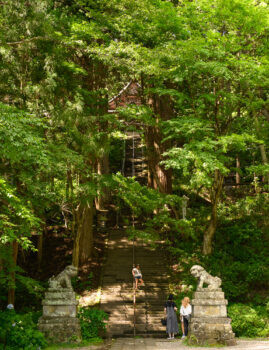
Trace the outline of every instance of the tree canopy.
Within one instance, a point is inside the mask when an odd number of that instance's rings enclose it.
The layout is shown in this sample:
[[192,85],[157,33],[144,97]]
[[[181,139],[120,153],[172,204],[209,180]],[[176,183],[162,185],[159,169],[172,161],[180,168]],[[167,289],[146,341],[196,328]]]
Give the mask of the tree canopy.
[[[42,256],[42,236],[54,216],[59,217],[74,242],[73,265],[80,266],[92,255],[95,211],[112,210],[122,205],[145,224],[131,232],[151,240],[163,236],[174,250],[179,249],[178,242],[190,239],[198,244],[199,252],[210,259],[210,255],[220,249],[221,233],[228,224],[226,215],[231,207],[230,220],[248,222],[252,212],[247,206],[258,208],[255,213],[257,222],[265,215],[259,204],[262,200],[268,210],[269,167],[268,162],[269,128],[268,97],[268,6],[266,2],[255,0],[201,0],[193,1],[131,0],[5,0],[0,7],[0,206],[0,283],[4,285],[9,278],[9,301],[14,302],[15,275],[18,251],[37,248]],[[120,174],[123,146],[129,131],[138,132],[142,137],[147,167],[147,186]],[[140,103],[121,106],[114,113],[109,113],[109,101],[131,81],[138,82]],[[262,218],[255,234],[268,242],[268,226]],[[190,214],[182,220],[181,211],[183,194],[190,197]],[[226,186],[229,176],[238,176],[231,195]],[[31,236],[39,234],[39,247],[34,246]]]

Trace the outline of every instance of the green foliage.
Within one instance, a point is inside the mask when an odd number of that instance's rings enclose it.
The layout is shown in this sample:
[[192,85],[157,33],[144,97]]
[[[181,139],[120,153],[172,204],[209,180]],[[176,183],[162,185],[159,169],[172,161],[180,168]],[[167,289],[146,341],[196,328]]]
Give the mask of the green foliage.
[[228,307],[228,315],[232,320],[232,326],[233,330],[238,337],[267,337],[269,333],[269,314],[265,315],[265,316],[260,314],[259,311],[252,306],[241,304],[234,304]]
[[162,204],[162,195],[156,191],[150,189],[145,186],[141,186],[134,178],[126,178],[118,173],[113,176],[114,186],[117,190],[116,194],[131,210],[135,215],[139,215],[143,212],[148,214],[153,212],[153,210],[159,208]]
[[133,178],[127,178],[123,176],[119,173],[118,173],[113,176],[113,188],[116,189],[115,193],[132,211],[135,215],[139,215],[142,213],[151,213],[155,210],[163,209],[165,211],[165,206],[179,206],[183,200],[179,196],[175,195],[171,195],[163,194],[153,189],[141,185]]
[[75,290],[79,290],[79,291],[83,290],[87,290],[91,289],[92,286],[93,272],[90,272],[86,280],[82,281],[81,282],[81,278],[78,276],[72,278],[72,284]]
[[111,146],[109,156],[110,167],[111,173],[116,173],[122,166],[122,160],[124,149],[124,144],[125,140],[117,139],[116,139],[111,142]]
[[[3,306],[7,304],[7,296],[8,288],[15,288],[16,292],[18,296],[17,300],[19,305],[25,305],[31,303],[29,307],[30,310],[36,307],[36,306],[40,307],[40,303],[44,292],[44,288],[40,282],[28,276],[25,271],[18,266],[14,266],[11,257],[5,255],[6,248],[2,250],[5,252],[1,255],[3,260],[5,262],[5,266],[0,272],[0,285],[1,289],[0,298],[0,302]],[[16,282],[15,284],[10,273],[16,272]]]
[[255,306],[255,310],[266,320],[269,316],[263,314],[265,298],[268,294],[269,269],[268,250],[269,249],[268,242],[268,194],[264,193],[239,199],[232,204],[226,205],[223,202],[219,209],[219,226],[216,232],[216,239],[214,245],[214,250],[212,254],[206,257],[201,254],[201,244],[203,229],[205,225],[204,217],[208,214],[204,210],[204,206],[196,204],[197,208],[192,210],[192,214],[195,218],[192,229],[196,232],[195,239],[175,233],[166,242],[168,251],[174,257],[172,261],[175,261],[173,268],[175,272],[175,281],[171,289],[178,297],[179,303],[185,294],[191,296],[193,290],[195,290],[197,281],[190,274],[190,267],[196,264],[201,265],[214,276],[219,276],[222,280],[222,287],[229,302],[236,303],[248,303],[252,302]]
[[31,207],[27,201],[17,196],[15,190],[5,180],[0,177],[0,192],[1,196],[0,205],[2,212],[0,216],[0,228],[2,233],[0,239],[0,258],[4,263],[3,267],[0,271],[0,286],[5,291],[7,287],[11,288],[15,287],[13,278],[12,277],[12,273],[16,273],[19,281],[25,286],[30,293],[34,294],[38,294],[42,289],[38,283],[32,279],[24,275],[25,272],[19,267],[14,264],[12,252],[12,242],[17,241],[24,250],[35,250],[30,239],[31,231],[39,229],[39,220],[32,212]]
[[[177,269],[180,273],[179,277],[182,284],[195,286],[195,282],[189,272],[192,265],[197,264],[201,264],[213,275],[220,276],[222,280],[222,286],[228,300],[232,302],[253,302],[259,305],[264,299],[263,293],[268,289],[269,274],[268,245],[268,224],[267,220],[268,206],[268,195],[261,194],[254,197],[247,197],[236,202],[232,205],[219,208],[219,214],[220,218],[219,227],[216,232],[216,238],[214,246],[214,251],[211,255],[206,257],[201,254],[201,234],[196,234],[196,240],[181,239],[183,238],[176,234],[174,240],[167,241],[168,249],[178,260]],[[194,223],[194,229],[197,233],[202,227],[203,222],[197,217]],[[204,212],[200,213],[204,216]]]
[[56,207],[58,217],[64,216],[69,227],[75,232],[75,223],[69,224],[69,220],[77,221],[74,209],[81,203],[92,199],[96,195],[99,184],[95,175],[95,163],[98,157],[102,157],[107,150],[108,141],[107,129],[108,121],[115,118],[107,114],[107,93],[103,86],[97,84],[96,89],[87,86],[92,69],[89,56],[86,66],[77,61],[79,46],[75,43],[76,39],[70,31],[75,16],[68,17],[65,6],[60,11],[61,4],[54,4],[49,0],[36,1],[31,0],[28,7],[19,1],[8,1],[0,9],[0,43],[1,79],[3,83],[0,89],[0,135],[1,141],[0,150],[1,156],[0,171],[1,189],[0,208],[2,213],[0,227],[5,232],[1,236],[0,259],[5,264],[0,276],[10,280],[9,287],[14,287],[15,278],[13,272],[19,272],[12,258],[12,243],[17,241],[23,249],[33,248],[30,238],[32,233],[40,233],[41,225],[51,218],[46,214]]
[[[0,103],[0,137],[2,141],[0,147],[2,163],[0,165],[0,206],[1,210],[0,221],[0,228],[1,232],[0,243],[0,258],[3,262],[3,267],[0,271],[0,285],[15,288],[14,279],[11,274],[18,273],[18,280],[26,286],[30,292],[35,293],[39,289],[38,284],[31,279],[23,276],[23,271],[14,263],[12,245],[16,241],[23,250],[35,250],[30,238],[33,232],[40,233],[41,220],[37,214],[40,210],[40,205],[41,201],[40,191],[44,189],[42,182],[38,177],[40,173],[49,163],[49,157],[47,148],[42,136],[44,129],[41,119],[37,118],[30,114],[15,108]],[[43,201],[46,196],[46,192],[43,192]]]
[[[222,0],[173,1],[151,0],[74,0],[70,1],[30,0],[26,3],[19,0],[5,0],[0,9],[0,218],[0,284],[14,288],[14,275],[33,292],[37,287],[31,280],[27,280],[12,259],[12,244],[16,241],[23,250],[32,249],[31,234],[40,232],[42,227],[55,215],[59,221],[64,217],[66,226],[77,233],[76,208],[113,187],[117,208],[121,205],[143,222],[142,229],[131,230],[131,234],[150,240],[161,237],[165,239],[171,253],[181,259],[181,268],[187,270],[192,262],[200,262],[222,277],[225,291],[231,300],[242,300],[247,297],[248,290],[253,287],[266,288],[268,279],[268,239],[266,235],[268,211],[268,201],[265,196],[256,194],[243,200],[226,195],[223,190],[216,197],[216,173],[226,176],[235,170],[235,157],[242,159],[240,174],[249,178],[254,175],[254,184],[249,184],[248,191],[264,192],[268,168],[266,157],[269,143],[268,102],[268,6],[264,1],[241,0],[228,1]],[[165,195],[141,185],[133,179],[99,174],[101,161],[109,155],[112,173],[118,171],[121,165],[123,131],[137,128],[147,136],[159,129],[166,151],[162,156],[164,166],[173,169],[174,195]],[[118,114],[107,113],[109,99],[132,79],[141,84],[141,105],[121,108]],[[219,228],[216,233],[215,253],[206,259],[200,255],[201,239],[209,220],[209,199],[212,207],[218,207]],[[193,196],[188,220],[181,220],[182,188]],[[162,118],[155,110],[160,98],[166,96],[171,101],[173,113]],[[90,287],[78,281],[78,288]]]
[[195,219],[185,220],[179,218],[181,214],[179,214],[178,209],[182,204],[182,198],[177,195],[169,195],[161,193],[158,191],[141,185],[133,178],[126,178],[118,173],[113,176],[114,185],[112,186],[115,190],[115,194],[121,202],[123,206],[130,208],[132,214],[139,218],[143,218],[143,225],[142,229],[135,229],[129,226],[128,231],[131,238],[136,236],[148,241],[153,241],[162,238],[173,241],[181,238],[179,237],[190,237],[195,238],[195,233],[194,229],[195,223]]
[[156,125],[156,121],[153,115],[153,111],[147,106],[141,105],[143,106],[131,105],[124,108],[118,108],[120,117],[122,117],[127,121],[135,120],[143,124],[152,126]]
[[[234,159],[228,155],[232,152],[245,151],[249,145],[253,145],[261,142],[251,135],[245,133],[218,135],[214,131],[214,124],[209,121],[202,118],[187,118],[185,116],[163,123],[165,127],[165,133],[167,136],[167,140],[171,139],[175,140],[179,135],[187,141],[183,147],[174,147],[163,154],[169,158],[162,163],[168,168],[176,169],[181,171],[182,177],[188,179],[190,186],[194,188],[213,188],[214,176],[216,170],[220,171],[223,175],[227,175],[232,170]],[[258,168],[265,170],[264,165]]]
[[[218,230],[216,239],[218,243],[212,256],[205,260],[206,265],[210,267],[211,271],[221,277],[223,281],[223,288],[229,300],[245,300],[253,297],[249,291],[267,288],[269,278],[268,259],[268,245],[264,240],[264,236],[260,230],[251,222],[246,223],[239,221],[233,225],[224,225]],[[225,233],[225,243],[223,238]],[[219,252],[220,246],[222,250]]]
[[268,243],[268,223],[266,218],[269,209],[268,194],[261,194],[254,197],[247,197],[238,201],[233,205],[220,209],[220,213],[221,223],[216,235],[215,251],[211,257],[204,259],[205,263],[216,275],[220,275],[223,281],[223,287],[229,300],[236,301],[243,301],[255,298],[251,291],[266,290],[268,287],[269,276]]
[[46,341],[43,334],[37,330],[37,327],[35,322],[36,318],[34,314],[30,313],[22,315],[18,314],[13,310],[8,310],[0,312],[0,349],[12,350],[15,349],[35,350],[43,348],[47,345]]
[[[28,237],[30,236],[30,230],[35,229],[39,227],[39,222],[38,218],[34,216],[30,209],[30,205],[22,199],[17,196],[16,195],[14,190],[4,179],[0,178],[0,191],[2,200],[0,204],[3,209],[2,213],[0,217],[0,227],[3,234],[0,239],[1,244],[7,244],[12,242],[16,240],[21,244],[24,249],[28,249],[32,247],[32,245]],[[4,203],[8,205],[3,206]]]
[[81,307],[78,312],[78,316],[80,320],[82,336],[83,341],[84,340],[88,340],[92,338],[96,338],[101,335],[103,335],[106,329],[106,325],[104,321],[108,319],[108,316],[104,311],[94,308]]

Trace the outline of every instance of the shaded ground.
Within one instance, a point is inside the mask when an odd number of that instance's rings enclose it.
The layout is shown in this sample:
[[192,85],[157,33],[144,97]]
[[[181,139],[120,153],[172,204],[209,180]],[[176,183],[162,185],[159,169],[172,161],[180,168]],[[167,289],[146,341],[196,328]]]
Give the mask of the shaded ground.
[[[72,258],[73,240],[70,234],[65,232],[63,228],[59,226],[55,226],[54,228],[50,228],[44,237],[43,248],[43,258],[40,266],[38,269],[37,252],[28,252],[24,253],[20,252],[18,261],[20,266],[26,271],[28,276],[41,282],[46,287],[47,280],[53,275],[57,275],[59,273],[68,265],[72,264]],[[73,283],[74,288],[77,293],[85,295],[97,289],[100,284],[100,278],[105,247],[106,233],[99,232],[95,232],[94,241],[94,250],[92,258],[85,265],[80,268],[79,277]],[[25,291],[17,289],[16,300],[17,309],[21,309],[26,307],[30,304],[37,309],[41,309],[41,300],[34,298]],[[37,236],[33,236],[32,239],[35,246],[37,246]]]
[[245,340],[238,340],[238,345],[231,347],[190,347],[183,344],[181,340],[177,340],[171,341],[164,339],[156,339],[148,338],[142,339],[124,338],[120,338],[115,340],[112,345],[107,347],[103,345],[97,346],[91,346],[82,348],[72,349],[61,349],[64,350],[78,350],[82,349],[87,350],[102,350],[106,349],[117,350],[217,350],[221,349],[226,350],[230,349],[239,350],[269,350],[269,341]]

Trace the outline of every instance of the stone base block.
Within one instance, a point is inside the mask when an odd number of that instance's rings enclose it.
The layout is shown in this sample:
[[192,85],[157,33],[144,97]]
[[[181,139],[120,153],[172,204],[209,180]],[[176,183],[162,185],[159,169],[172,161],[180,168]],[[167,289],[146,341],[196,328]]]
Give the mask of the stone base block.
[[38,326],[39,330],[43,333],[48,341],[52,343],[78,342],[81,341],[81,334],[80,323],[78,319],[74,317],[47,317],[43,316],[39,319]]
[[191,317],[191,323],[192,325],[197,323],[206,324],[223,324],[221,325],[227,324],[231,325],[231,319],[227,317],[213,317],[215,318],[207,317]]
[[203,345],[203,346],[210,345],[222,344],[227,346],[236,345],[235,335],[232,330],[231,324],[231,320],[228,318],[222,318],[220,317],[215,319],[209,318],[210,319],[204,318],[193,318],[190,323],[189,342],[190,344]]
[[193,299],[192,301],[192,305],[206,306],[211,305],[209,306],[215,305],[213,306],[224,305],[224,306],[228,305],[228,301],[225,299]]
[[53,299],[62,300],[62,299],[66,300],[70,300],[75,299],[76,296],[74,291],[69,289],[57,289],[49,288],[47,292],[45,294],[45,299]]
[[215,290],[211,291],[213,290],[202,289],[204,290],[200,291],[199,290],[194,293],[194,299],[204,299],[209,300],[207,299],[219,300],[223,300],[225,297],[224,293],[221,289]]
[[70,318],[76,317],[77,313],[77,305],[44,305],[43,303],[43,313],[44,317],[72,317]]
[[193,304],[193,313],[194,317],[227,317],[227,308],[225,303],[223,301],[222,305],[219,301],[215,303],[210,303],[206,300],[203,304],[198,300],[194,300],[192,304]]

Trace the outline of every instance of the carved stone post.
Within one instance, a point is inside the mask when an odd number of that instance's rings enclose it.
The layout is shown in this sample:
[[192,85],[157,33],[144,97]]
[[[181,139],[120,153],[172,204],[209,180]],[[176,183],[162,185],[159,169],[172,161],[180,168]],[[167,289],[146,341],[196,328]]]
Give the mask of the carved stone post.
[[106,228],[106,224],[108,220],[108,210],[102,209],[103,210],[98,210],[97,215],[97,224],[99,229],[101,229],[101,230]]
[[186,219],[187,209],[187,204],[189,199],[188,197],[184,195],[182,198],[183,199],[182,202],[182,219],[184,220]]

